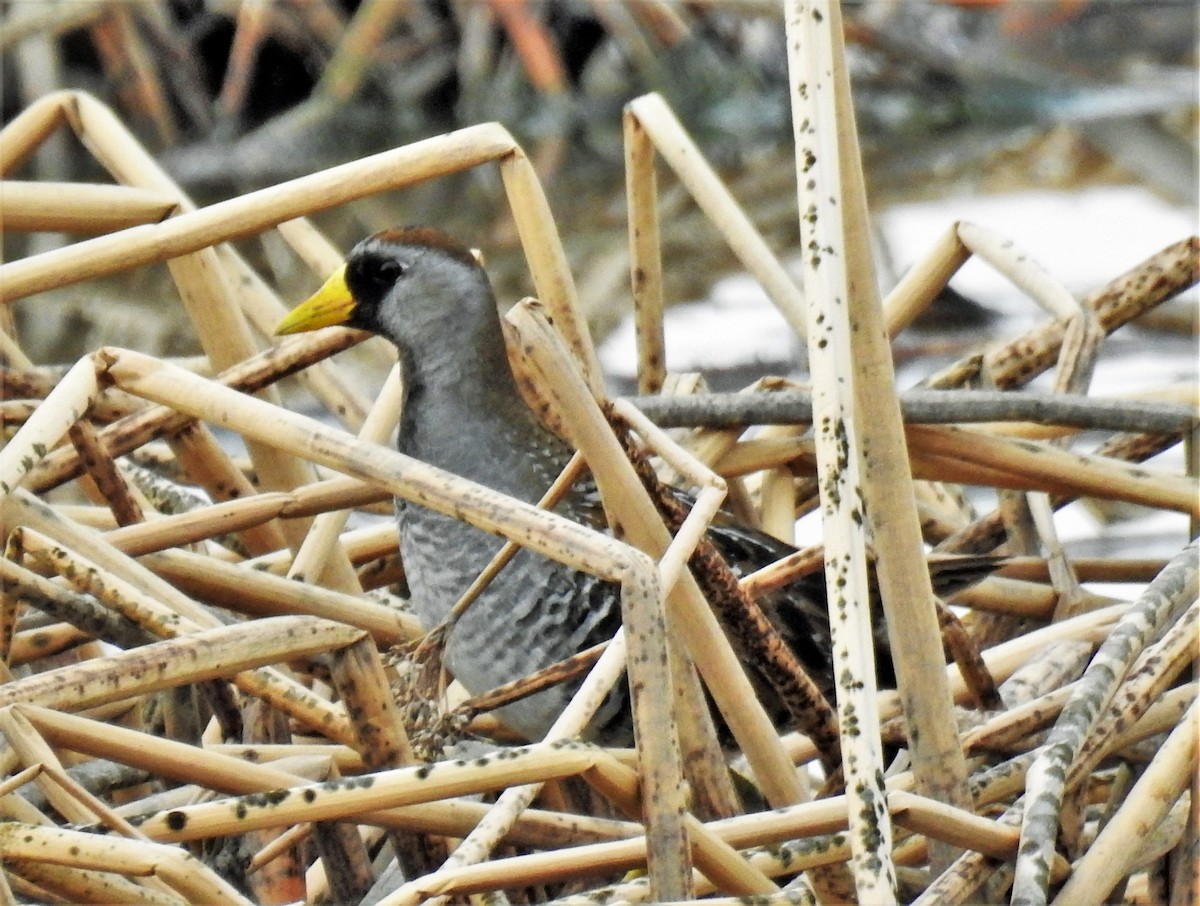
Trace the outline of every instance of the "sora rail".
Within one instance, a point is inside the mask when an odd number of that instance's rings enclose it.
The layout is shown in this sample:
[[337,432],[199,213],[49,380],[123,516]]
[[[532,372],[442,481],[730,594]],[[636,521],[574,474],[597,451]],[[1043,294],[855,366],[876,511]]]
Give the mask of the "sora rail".
[[[325,285],[278,324],[276,334],[291,334],[336,324],[368,330],[391,341],[399,351],[405,396],[399,430],[399,451],[529,503],[536,503],[568,462],[573,451],[540,423],[521,397],[507,358],[495,298],[484,269],[468,249],[434,228],[414,227],[384,231],[359,243]],[[446,642],[446,663],[456,678],[475,696],[561,660],[611,637],[621,622],[618,587],[523,549],[456,622]],[[502,539],[414,503],[397,500],[400,549],[415,612],[427,630],[441,624],[456,601],[502,546]],[[764,596],[759,603],[831,703],[833,690],[829,627],[823,576],[818,573]],[[709,536],[737,574],[748,573],[795,550],[756,530],[738,526],[714,527]],[[505,723],[530,739],[541,739],[578,686],[578,681],[557,686],[503,707],[498,713]],[[592,735],[607,742],[629,742],[628,689],[617,689],[593,720]],[[604,526],[593,488],[575,487],[556,510],[564,516],[599,528]],[[939,584],[958,588],[979,576],[952,569]],[[892,675],[883,634],[878,632],[882,683]]]

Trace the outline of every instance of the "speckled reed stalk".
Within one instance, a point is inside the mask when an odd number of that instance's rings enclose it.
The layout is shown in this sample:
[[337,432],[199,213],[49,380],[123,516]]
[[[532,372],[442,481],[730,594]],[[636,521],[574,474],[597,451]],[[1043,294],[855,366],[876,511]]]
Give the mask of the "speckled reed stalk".
[[[843,52],[839,9],[836,4],[795,2],[787,6],[789,68],[806,294],[811,297],[808,308],[808,345],[814,395],[814,425],[825,539],[826,581],[832,617],[839,717],[843,729],[859,721],[873,728],[878,722],[866,549],[869,531],[876,546],[877,568],[918,787],[925,795],[954,807],[969,807],[965,761],[950,719],[951,700],[941,672],[929,674],[926,666],[941,657],[941,643],[927,571],[920,559],[921,539],[894,386],[895,382],[871,260],[865,196]],[[855,886],[860,897],[880,902],[893,900],[897,884],[891,854],[891,824],[884,803],[882,746],[874,731],[843,734],[843,759],[852,806],[850,827]],[[931,842],[935,866],[953,859],[953,849]]]

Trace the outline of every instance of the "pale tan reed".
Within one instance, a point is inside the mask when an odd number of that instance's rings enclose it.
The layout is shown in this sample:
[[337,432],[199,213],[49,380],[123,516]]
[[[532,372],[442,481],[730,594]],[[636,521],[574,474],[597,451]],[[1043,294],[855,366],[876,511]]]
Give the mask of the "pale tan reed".
[[0,220],[6,230],[22,232],[55,231],[59,230],[81,234],[105,233],[140,224],[158,222],[174,211],[177,204],[173,198],[153,190],[128,186],[46,183],[35,183],[7,180],[4,184],[4,202]]
[[638,391],[643,394],[661,391],[667,373],[663,317],[663,269],[660,243],[654,146],[644,126],[631,109],[627,108],[623,116],[631,280],[638,354]]
[[[744,673],[720,631],[710,610],[702,604],[702,596],[690,575],[685,573],[678,591],[667,598],[671,608],[685,608],[671,619],[672,631],[680,634],[698,668],[707,672],[707,684],[732,729],[743,742],[748,757],[763,774],[760,778],[768,797],[779,806],[797,801],[800,793],[791,770],[778,757],[777,737],[754,699]],[[629,508],[620,514],[620,521],[634,542],[660,556],[670,539],[645,494],[637,492],[640,485],[602,418],[592,418],[585,434],[574,439],[579,443],[595,444],[596,454],[589,459],[602,491],[609,489],[606,500],[625,501]],[[570,377],[552,356],[546,356],[536,365],[543,370],[543,385],[558,395],[557,403],[563,413],[587,411],[587,402],[570,383]],[[509,319],[521,331],[520,335],[539,338],[544,345],[554,342],[545,324],[536,321],[530,308],[517,308],[510,312]]]
[[[658,153],[669,165],[748,271],[757,278],[797,336],[804,337],[807,331],[804,299],[796,283],[766,244],[761,235],[707,161],[662,97],[657,94],[647,94],[628,103],[627,111],[649,137]],[[652,202],[650,192],[640,187],[636,197]]]

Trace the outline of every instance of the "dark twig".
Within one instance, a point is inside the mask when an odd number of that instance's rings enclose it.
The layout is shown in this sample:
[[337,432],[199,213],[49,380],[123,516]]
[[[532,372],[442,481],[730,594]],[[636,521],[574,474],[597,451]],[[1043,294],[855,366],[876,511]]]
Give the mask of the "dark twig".
[[1002,710],[1004,706],[997,685],[981,655],[975,641],[954,612],[939,599],[936,603],[943,644],[956,664],[971,696],[981,710]]
[[[1199,420],[1193,407],[1144,401],[1099,399],[1071,395],[1031,392],[910,390],[900,394],[901,409],[905,422],[923,424],[968,423],[1017,421],[1084,429],[1176,434],[1193,429]],[[654,395],[633,397],[629,400],[661,427],[694,427],[727,428],[761,424],[811,424],[812,412],[811,393],[795,389],[756,394],[732,393],[679,396]]]
[[[788,647],[756,601],[740,588],[736,577],[710,539],[702,537],[688,563],[735,650],[744,663],[757,665],[799,728],[816,746],[827,774],[832,774],[840,766],[841,752],[836,715],[823,694]],[[626,425],[608,409],[608,415],[634,467],[670,530],[677,531],[687,516],[686,508],[658,479],[647,457],[632,445]]]

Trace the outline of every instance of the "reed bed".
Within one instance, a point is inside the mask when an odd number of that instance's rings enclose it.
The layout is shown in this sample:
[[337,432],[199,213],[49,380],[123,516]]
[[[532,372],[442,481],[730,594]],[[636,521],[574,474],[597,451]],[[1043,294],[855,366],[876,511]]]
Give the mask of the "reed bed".
[[[62,92],[37,101],[0,131],[0,175],[10,172],[56,130],[74,129],[114,184],[3,183],[7,230],[57,229],[94,237],[0,267],[0,298],[35,306],[47,290],[166,261],[206,361],[178,364],[133,349],[99,348],[63,372],[29,361],[11,329],[4,338],[0,612],[0,902],[359,902],[372,890],[388,904],[494,897],[595,903],[756,897],[759,902],[1194,902],[1200,895],[1196,785],[1197,550],[1183,533],[1171,558],[1072,560],[1054,537],[1053,510],[1079,498],[1121,501],[1198,517],[1195,389],[1118,400],[1088,397],[1088,374],[1108,335],[1198,282],[1199,238],[1186,238],[1078,300],[1035,264],[1037,249],[957,223],[885,300],[877,297],[868,251],[867,216],[836,3],[787,3],[804,268],[800,289],[660,97],[640,97],[624,111],[631,270],[639,340],[639,398],[608,400],[557,227],[529,158],[500,124],[471,127],[198,208],[108,110],[86,94]],[[506,313],[510,357],[549,420],[581,451],[560,489],[586,461],[621,540],[572,523],[549,510],[519,502],[401,455],[388,445],[400,404],[398,373],[376,348],[379,392],[357,387],[335,355],[368,338],[340,328],[279,341],[269,331],[287,307],[230,243],[271,230],[321,277],[340,257],[307,215],[472,168],[497,166],[538,295]],[[494,567],[521,545],[621,585],[624,630],[586,660],[587,681],[545,739],[445,756],[442,743],[464,734],[512,741],[478,706],[403,685],[423,630],[404,608],[394,526],[356,524],[395,496],[448,513],[510,540]],[[664,367],[661,245],[657,180],[678,179],[809,347],[811,386],[766,379],[740,394],[718,395]],[[838,701],[803,707],[798,732],[781,734],[765,714],[717,617],[755,624],[755,595],[823,565],[834,613]],[[897,393],[888,345],[972,255],[989,262],[1047,312],[1041,325],[945,369],[913,393]],[[723,565],[703,566],[705,530],[723,506],[779,534],[820,506],[826,541],[731,584],[728,600],[713,600]],[[606,750],[577,739],[623,669],[635,690],[636,750]],[[940,556],[1002,553],[1000,572],[938,609],[929,582]],[[870,622],[872,562],[891,633],[899,690],[877,688]],[[651,465],[698,492],[696,506],[670,528],[659,514]],[[781,685],[805,697],[803,679],[766,631],[749,633]],[[1001,507],[979,517],[963,504],[955,484],[997,488]],[[287,411],[274,385],[293,380],[323,411],[320,419]],[[367,4],[354,40],[369,47],[391,4]],[[1127,600],[1100,597],[1081,581],[1144,582]],[[359,75],[334,60],[321,90],[339,97]],[[725,716],[735,750],[717,741],[705,692]],[[1187,470],[1142,463],[1182,443]],[[1054,372],[1050,392],[1014,393],[1044,371]],[[241,436],[247,456],[230,455],[213,429]],[[506,28],[522,33],[522,5],[512,3]],[[536,32],[525,37],[530,67],[539,56]],[[226,103],[241,104],[235,69]]]

